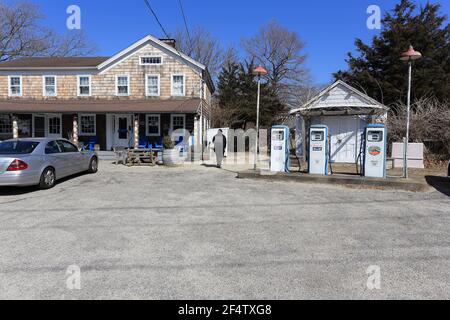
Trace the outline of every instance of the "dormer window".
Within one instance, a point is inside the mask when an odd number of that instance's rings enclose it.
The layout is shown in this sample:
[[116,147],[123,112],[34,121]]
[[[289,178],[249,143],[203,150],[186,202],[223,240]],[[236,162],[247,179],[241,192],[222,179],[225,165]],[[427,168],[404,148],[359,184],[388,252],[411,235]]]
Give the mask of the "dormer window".
[[142,56],[144,57],[140,57],[140,64],[143,65],[162,65],[162,60],[163,60],[161,56]]

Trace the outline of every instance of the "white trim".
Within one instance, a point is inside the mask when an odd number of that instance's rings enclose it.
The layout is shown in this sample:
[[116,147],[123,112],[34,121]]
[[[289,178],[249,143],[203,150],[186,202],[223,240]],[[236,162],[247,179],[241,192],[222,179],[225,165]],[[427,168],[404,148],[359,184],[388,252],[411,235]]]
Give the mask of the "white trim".
[[[196,61],[183,53],[179,53],[176,49],[169,45],[152,36],[153,35],[147,35],[147,36],[128,47],[112,57],[99,65],[98,68],[100,70],[111,64],[112,64],[108,69],[114,66],[116,64],[121,62],[116,60],[120,60],[129,53],[136,49],[140,46],[144,44],[149,41],[153,42],[174,54],[180,57],[194,65],[202,70],[206,70],[206,66]],[[105,72],[106,70],[101,71]]]
[[[8,96],[11,97],[22,97],[23,95],[23,79],[22,75],[9,75],[8,78]],[[11,78],[19,78],[20,80],[20,94],[14,94],[13,96],[11,89]]]
[[[96,119],[96,114],[85,113],[82,113],[78,114],[78,125],[79,131],[78,129],[79,134],[77,135],[82,136],[97,136]],[[94,133],[85,133],[82,131],[82,127],[81,120],[82,117],[94,117]]]
[[[161,136],[161,114],[146,114],[145,120],[146,132],[146,136],[149,137],[157,137]],[[156,134],[150,134],[148,128],[149,130],[148,122],[148,118],[150,117],[158,117],[158,123],[159,121],[158,128],[158,133]]]
[[[60,113],[56,114],[45,114],[45,131],[46,129],[45,136],[47,138],[58,138],[58,139],[62,138],[63,134],[62,129],[63,129],[62,118],[62,114],[58,114]],[[59,135],[55,135],[55,134],[50,135],[49,128],[49,122],[50,118],[59,118],[60,122],[60,131]]]
[[[57,76],[55,75],[44,75],[42,76],[43,86],[43,96],[46,97],[56,97],[57,95]],[[46,92],[46,81],[45,81],[47,77],[53,77],[55,80],[55,85],[54,83],[55,89],[55,94],[53,95],[47,95]]]
[[183,123],[184,121],[183,129],[186,129],[186,114],[171,114],[170,121],[170,133],[172,134],[174,130],[173,129],[173,118],[176,117],[182,117],[184,118]]
[[[77,78],[77,96],[82,97],[87,97],[92,96],[92,76],[90,75],[78,75]],[[80,78],[83,77],[88,77],[89,79],[89,94],[81,94],[80,91]]]
[[[363,99],[368,101],[370,103],[363,107],[357,106],[361,108],[378,109],[388,110],[388,108],[374,99],[365,94],[341,80],[338,80],[332,84],[324,89],[319,93],[303,105],[302,107],[291,110],[289,114],[294,114],[306,110],[311,110],[316,108],[311,108],[310,105],[311,105],[319,100],[319,99],[339,85],[343,86]],[[347,107],[351,107],[350,105],[344,105]]]
[[[150,54],[146,54],[146,55],[139,56],[139,65],[144,66],[160,66],[164,64],[164,57],[160,54],[153,54],[155,55]],[[160,58],[162,62],[154,64],[150,64],[142,63],[142,59],[145,58]]]
[[[172,73],[171,76],[171,96],[174,97],[182,97],[186,96],[186,75],[183,73]],[[173,91],[173,78],[176,76],[182,76],[183,78],[183,94],[179,95],[175,95]]]
[[[131,92],[131,79],[129,74],[119,74],[115,76],[115,90],[116,96],[130,96]],[[126,94],[120,93],[122,94],[119,94],[118,85],[118,78],[120,77],[126,77],[127,79],[127,92]]]
[[[160,89],[161,83],[161,79],[160,74],[146,74],[145,77],[145,88],[146,96],[149,97],[159,97],[161,93]],[[150,76],[156,76],[158,79],[158,91],[157,95],[153,95],[149,94],[148,89],[148,77],[152,77]]]

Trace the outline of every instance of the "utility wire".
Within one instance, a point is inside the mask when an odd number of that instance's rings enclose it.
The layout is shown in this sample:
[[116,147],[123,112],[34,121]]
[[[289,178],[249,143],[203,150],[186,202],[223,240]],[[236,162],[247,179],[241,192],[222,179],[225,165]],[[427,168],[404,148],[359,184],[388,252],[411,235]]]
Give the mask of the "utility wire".
[[178,0],[182,15],[184,23],[188,38],[189,42],[190,50],[191,52],[193,49],[193,44],[192,40],[188,26],[186,17],[182,3],[182,0]]
[[158,17],[156,13],[151,6],[148,0],[144,0],[145,3],[159,25],[165,36],[169,39],[170,37],[164,28]]

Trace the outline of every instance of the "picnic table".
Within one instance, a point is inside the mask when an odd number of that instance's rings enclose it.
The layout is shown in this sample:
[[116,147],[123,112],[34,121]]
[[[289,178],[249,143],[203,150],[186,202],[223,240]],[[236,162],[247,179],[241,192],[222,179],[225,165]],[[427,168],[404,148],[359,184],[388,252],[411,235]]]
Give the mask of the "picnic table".
[[158,159],[158,155],[164,151],[160,148],[145,148],[143,149],[126,149],[126,155],[124,164],[130,167],[135,166],[156,166]]

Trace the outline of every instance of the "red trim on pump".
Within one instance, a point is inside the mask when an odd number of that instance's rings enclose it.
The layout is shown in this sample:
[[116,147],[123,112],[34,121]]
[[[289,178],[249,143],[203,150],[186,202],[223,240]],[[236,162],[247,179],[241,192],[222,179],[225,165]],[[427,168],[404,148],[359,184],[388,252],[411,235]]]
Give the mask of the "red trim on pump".
[[12,162],[7,169],[8,172],[12,172],[23,171],[28,169],[28,164],[21,160],[16,159],[12,161]]

